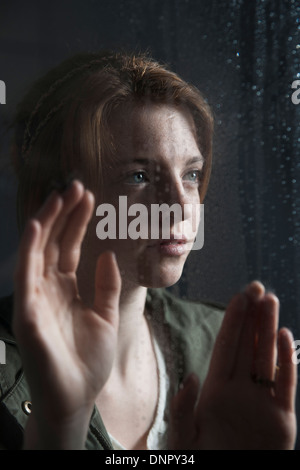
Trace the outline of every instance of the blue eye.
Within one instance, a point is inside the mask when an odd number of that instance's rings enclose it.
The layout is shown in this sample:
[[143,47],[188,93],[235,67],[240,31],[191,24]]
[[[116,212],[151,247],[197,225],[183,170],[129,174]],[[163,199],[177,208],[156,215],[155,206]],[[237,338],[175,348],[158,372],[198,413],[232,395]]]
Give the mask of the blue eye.
[[183,179],[187,180],[191,182],[199,183],[201,178],[201,172],[198,170],[193,170],[184,175]]
[[128,175],[127,180],[128,183],[133,184],[140,184],[144,183],[148,181],[146,176],[145,172],[141,171],[138,171]]

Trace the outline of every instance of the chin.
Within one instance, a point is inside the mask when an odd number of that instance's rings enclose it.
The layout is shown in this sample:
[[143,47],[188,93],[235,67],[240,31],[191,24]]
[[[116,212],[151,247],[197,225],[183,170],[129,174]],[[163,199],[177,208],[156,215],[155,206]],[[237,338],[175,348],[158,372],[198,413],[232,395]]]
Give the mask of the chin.
[[155,289],[161,288],[165,288],[170,287],[174,285],[179,281],[180,277],[179,278],[171,280],[158,280],[151,282],[143,282],[145,283],[140,282],[139,285],[143,287]]
[[121,260],[119,257],[120,271],[124,284],[139,286],[150,288],[158,288],[169,287],[175,284],[180,280],[187,257],[189,253],[179,257],[158,256],[156,255],[147,256],[143,253],[134,260],[126,258]]
[[152,270],[144,270],[141,272],[139,272],[138,279],[138,284],[145,287],[150,288],[158,288],[169,287],[177,283],[180,279],[182,275],[183,265],[178,266],[152,266]]

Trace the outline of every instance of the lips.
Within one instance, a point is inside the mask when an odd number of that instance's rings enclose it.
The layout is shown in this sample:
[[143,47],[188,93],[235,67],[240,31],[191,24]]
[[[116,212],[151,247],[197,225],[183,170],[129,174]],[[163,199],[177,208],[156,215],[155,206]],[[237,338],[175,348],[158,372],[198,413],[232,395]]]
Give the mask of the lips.
[[177,245],[182,245],[187,243],[188,241],[186,237],[184,236],[180,236],[180,238],[175,237],[174,233],[173,235],[172,233],[169,238],[163,238],[159,239],[156,241],[153,240],[153,244],[152,242],[150,246],[155,246],[162,245],[160,246]]
[[148,245],[148,248],[156,249],[160,254],[162,256],[175,257],[179,257],[187,252],[187,245],[188,241],[186,237],[181,235],[180,238],[175,238],[175,235],[171,234],[171,236],[167,239],[158,239],[154,244],[154,240],[151,245]]
[[164,238],[160,239],[160,242],[163,243],[186,243],[187,241],[187,239],[185,235],[181,235],[181,234],[177,236],[174,234],[170,234],[170,236],[168,239]]
[[162,245],[181,245],[186,243],[186,240],[180,239],[171,239],[169,240],[163,240],[159,242],[161,246]]

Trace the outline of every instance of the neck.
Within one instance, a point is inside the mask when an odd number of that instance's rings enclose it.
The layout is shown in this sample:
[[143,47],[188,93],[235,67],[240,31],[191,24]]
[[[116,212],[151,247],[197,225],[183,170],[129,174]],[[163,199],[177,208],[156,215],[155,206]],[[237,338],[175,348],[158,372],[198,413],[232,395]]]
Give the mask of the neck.
[[124,371],[126,367],[126,364],[133,355],[141,354],[141,348],[144,340],[149,333],[148,326],[145,315],[145,307],[147,288],[139,286],[124,286],[122,289],[120,299],[120,315],[119,326],[118,347],[116,357],[115,365],[120,371]]
[[[122,287],[119,305],[119,324],[118,341],[112,373],[116,373],[119,375],[126,375],[127,366],[137,355],[142,353],[141,349],[143,342],[149,335],[148,323],[144,314],[147,290],[146,287],[141,286],[130,283],[127,279],[122,279]],[[80,295],[83,300],[92,309],[94,296],[94,282],[89,281],[94,278],[85,270],[78,270],[78,283]]]

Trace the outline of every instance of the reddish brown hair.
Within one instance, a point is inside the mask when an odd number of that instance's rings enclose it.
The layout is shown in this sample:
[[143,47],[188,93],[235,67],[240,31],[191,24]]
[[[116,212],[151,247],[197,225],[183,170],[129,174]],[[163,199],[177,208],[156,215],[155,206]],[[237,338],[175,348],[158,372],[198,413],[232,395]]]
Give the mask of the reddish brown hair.
[[15,162],[19,179],[18,200],[18,213],[20,226],[23,227],[26,219],[34,213],[54,186],[65,185],[70,178],[77,177],[90,189],[95,193],[101,189],[101,167],[103,154],[110,150],[109,116],[116,107],[125,102],[141,102],[149,100],[158,103],[166,103],[188,108],[194,120],[196,129],[199,148],[205,160],[200,190],[201,203],[206,193],[211,171],[212,151],[213,120],[211,110],[199,91],[177,75],[144,54],[137,55],[121,53],[102,52],[96,53],[79,54],[65,61],[38,80],[20,104],[14,121],[17,158]]

